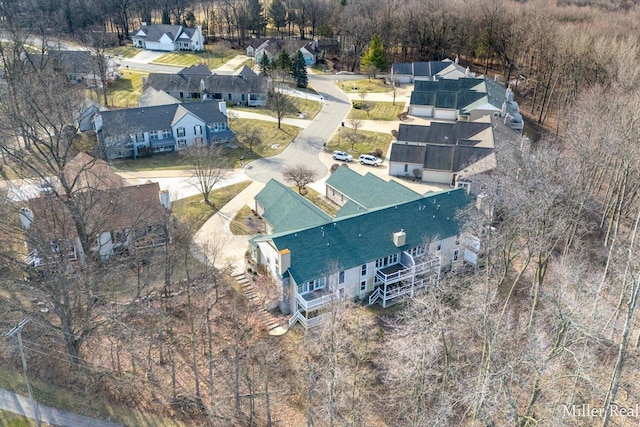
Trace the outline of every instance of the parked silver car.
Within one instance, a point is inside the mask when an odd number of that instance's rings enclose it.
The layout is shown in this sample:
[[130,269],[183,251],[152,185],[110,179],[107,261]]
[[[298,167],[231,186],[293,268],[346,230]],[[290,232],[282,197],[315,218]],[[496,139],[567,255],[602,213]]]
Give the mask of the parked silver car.
[[352,155],[342,151],[335,151],[331,154],[334,160],[339,160],[347,162],[349,162],[353,161],[353,159]]
[[382,163],[382,160],[381,160],[375,156],[366,154],[362,154],[364,155],[360,155],[359,160],[360,163],[364,165],[365,164],[369,165],[378,166]]

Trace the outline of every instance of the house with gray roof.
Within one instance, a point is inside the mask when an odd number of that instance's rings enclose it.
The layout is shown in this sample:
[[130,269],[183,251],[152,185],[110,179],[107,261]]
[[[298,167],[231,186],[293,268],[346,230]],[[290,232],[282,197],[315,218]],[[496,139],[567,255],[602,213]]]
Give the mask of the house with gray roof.
[[264,76],[258,76],[249,69],[244,70],[244,74],[230,75],[220,75],[213,73],[204,65],[198,65],[185,68],[175,74],[169,74],[153,73],[148,76],[144,88],[152,88],[162,91],[179,100],[185,102],[205,100],[215,100],[229,102],[235,105],[250,106],[262,106],[266,105],[269,90],[271,86],[271,80]]
[[420,194],[393,180],[386,181],[379,177],[369,172],[364,175],[359,174],[348,167],[340,167],[325,181],[325,196],[330,200],[341,207],[336,214],[337,217],[355,214],[382,207],[402,203],[420,198]]
[[297,51],[301,52],[305,60],[306,65],[315,65],[322,53],[318,50],[318,40],[298,40],[276,39],[269,39],[259,38],[257,39],[252,39],[246,49],[247,56],[254,57],[257,63],[261,63],[263,55],[267,55],[270,61],[278,58],[282,50],[286,50],[289,55],[293,57]]
[[491,104],[488,97],[485,79],[479,78],[461,78],[456,80],[419,81],[415,83],[414,89],[411,95],[409,106],[409,114],[421,117],[428,117],[436,119],[447,120],[473,121],[487,115],[500,114],[500,109]]
[[143,21],[141,28],[133,32],[132,38],[134,47],[150,50],[163,51],[202,51],[204,48],[204,38],[201,25],[195,28],[190,28],[179,25],[153,24],[149,25]]
[[259,193],[255,197],[255,212],[262,217],[265,223],[265,232],[268,234],[284,232],[311,227],[324,224],[330,221],[331,217],[307,199],[279,181],[271,179]]
[[462,261],[465,246],[461,244],[460,228],[455,214],[468,205],[468,197],[462,188],[428,195],[406,202],[369,210],[358,214],[330,219],[323,224],[254,238],[250,242],[250,254],[254,261],[268,269],[276,280],[281,303],[280,308],[286,314],[291,314],[290,325],[299,322],[308,328],[322,321],[324,308],[335,299],[344,297],[387,307],[437,283],[442,269]]
[[493,129],[491,123],[467,122],[447,123],[433,122],[428,126],[400,124],[396,143],[393,143],[389,162],[389,174],[393,176],[420,177],[422,181],[449,184],[453,187],[465,187],[469,189],[471,177],[494,169],[496,165],[495,148]]
[[94,117],[94,129],[98,135],[98,140],[108,159],[132,157],[136,158],[142,154],[151,153],[163,153],[177,151],[191,147],[230,142],[236,135],[229,129],[225,102],[204,101],[203,102],[165,105],[125,109],[101,112]]
[[470,77],[472,73],[460,66],[457,62],[448,59],[441,61],[415,62],[409,63],[393,63],[391,69],[391,80],[400,83],[411,83],[419,81],[446,79],[456,79],[464,77]]

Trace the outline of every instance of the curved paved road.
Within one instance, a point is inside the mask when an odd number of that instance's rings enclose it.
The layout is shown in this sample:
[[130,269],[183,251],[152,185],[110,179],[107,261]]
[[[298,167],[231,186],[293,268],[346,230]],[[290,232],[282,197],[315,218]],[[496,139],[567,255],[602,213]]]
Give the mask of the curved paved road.
[[351,108],[351,102],[345,95],[334,83],[336,75],[317,75],[309,74],[309,84],[324,97],[324,105],[321,111],[314,119],[294,140],[283,152],[276,156],[254,161],[245,166],[245,173],[253,180],[265,183],[273,178],[283,181],[281,171],[286,166],[301,163],[315,170],[318,179],[324,177],[329,169],[319,160],[319,154],[322,150],[323,143],[327,142],[348,113]]

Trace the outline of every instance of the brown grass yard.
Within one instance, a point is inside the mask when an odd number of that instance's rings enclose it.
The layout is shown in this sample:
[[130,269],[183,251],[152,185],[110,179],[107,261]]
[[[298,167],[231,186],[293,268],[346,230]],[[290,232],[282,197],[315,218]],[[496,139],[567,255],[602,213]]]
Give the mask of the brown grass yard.
[[366,79],[351,81],[343,81],[337,84],[344,92],[349,93],[359,93],[363,92],[368,93],[383,93],[391,91],[391,87],[384,84],[384,80],[380,79],[375,79]]
[[[230,148],[224,151],[236,167],[240,167],[241,156],[245,164],[251,160],[277,155],[285,149],[300,132],[300,128],[293,126],[282,124],[280,129],[277,128],[277,123],[269,121],[242,119],[236,119],[231,123],[231,127],[238,137],[235,143],[237,148]],[[249,149],[249,145],[243,136],[250,132],[257,130],[261,133],[260,142],[253,145],[251,153]]]
[[232,50],[223,44],[216,44],[212,45],[206,45],[204,52],[176,52],[168,53],[150,63],[154,64],[182,66],[186,67],[203,63],[210,69],[218,68],[228,60],[234,57],[238,52]]

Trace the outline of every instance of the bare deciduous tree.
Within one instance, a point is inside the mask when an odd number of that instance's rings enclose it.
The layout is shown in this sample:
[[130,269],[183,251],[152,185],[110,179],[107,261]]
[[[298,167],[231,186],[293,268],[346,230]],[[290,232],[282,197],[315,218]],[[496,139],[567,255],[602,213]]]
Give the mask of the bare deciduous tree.
[[298,164],[285,167],[282,172],[284,179],[295,184],[298,188],[300,194],[302,194],[302,190],[306,187],[306,185],[312,182],[316,179],[316,173],[314,170],[303,164]]
[[210,199],[210,192],[227,177],[229,172],[229,162],[224,153],[224,149],[220,146],[202,146],[200,147],[192,147],[186,150],[183,155],[186,157],[188,163],[193,166],[193,173],[194,185],[202,195],[205,203],[213,209],[217,209],[215,205]]

